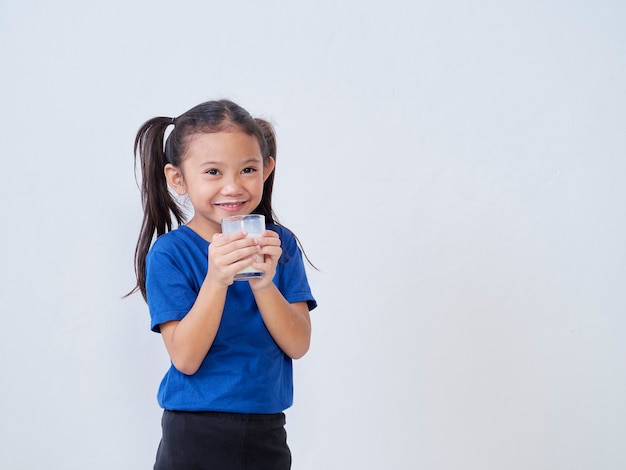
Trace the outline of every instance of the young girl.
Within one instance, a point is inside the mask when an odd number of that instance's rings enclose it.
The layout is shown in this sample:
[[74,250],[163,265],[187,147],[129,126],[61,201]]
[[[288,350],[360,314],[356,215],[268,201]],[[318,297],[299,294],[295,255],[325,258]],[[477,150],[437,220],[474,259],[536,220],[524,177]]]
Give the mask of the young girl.
[[[316,307],[306,276],[301,253],[294,235],[276,222],[271,202],[276,156],[274,128],[267,122],[252,117],[242,108],[229,100],[202,103],[176,118],[156,117],[141,125],[135,140],[135,158],[139,157],[142,174],[142,197],[144,216],[135,255],[136,287],[146,299],[150,312],[152,330],[161,334],[172,364],[159,387],[158,400],[163,410],[162,435],[154,469],[288,469],[291,465],[291,455],[286,442],[284,410],[291,405],[293,396],[292,361],[304,355],[309,348],[311,331],[309,311]],[[227,216],[257,213],[265,216],[268,229],[257,239],[246,238],[246,232],[221,234],[221,220]],[[234,282],[235,273],[250,265],[263,272],[263,277]],[[184,214],[171,192],[188,197],[195,213],[186,224]],[[164,135],[171,125],[172,129],[166,141]]]

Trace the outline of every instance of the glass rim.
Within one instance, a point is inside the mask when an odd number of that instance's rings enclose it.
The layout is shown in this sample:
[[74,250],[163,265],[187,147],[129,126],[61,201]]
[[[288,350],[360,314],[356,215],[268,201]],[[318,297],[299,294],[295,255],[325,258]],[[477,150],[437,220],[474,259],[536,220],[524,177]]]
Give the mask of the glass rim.
[[229,221],[242,220],[246,218],[265,218],[264,215],[260,214],[243,214],[241,215],[237,215],[225,217],[221,220],[224,221]]

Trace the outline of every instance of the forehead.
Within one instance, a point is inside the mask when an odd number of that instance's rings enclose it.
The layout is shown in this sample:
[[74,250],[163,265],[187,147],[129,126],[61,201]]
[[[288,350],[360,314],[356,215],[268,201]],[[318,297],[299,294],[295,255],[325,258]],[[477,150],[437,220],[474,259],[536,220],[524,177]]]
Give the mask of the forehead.
[[204,160],[209,159],[221,161],[236,158],[251,158],[255,157],[262,158],[259,142],[255,136],[238,130],[229,130],[211,133],[200,133],[192,134],[189,138],[185,154],[184,159],[197,159]]

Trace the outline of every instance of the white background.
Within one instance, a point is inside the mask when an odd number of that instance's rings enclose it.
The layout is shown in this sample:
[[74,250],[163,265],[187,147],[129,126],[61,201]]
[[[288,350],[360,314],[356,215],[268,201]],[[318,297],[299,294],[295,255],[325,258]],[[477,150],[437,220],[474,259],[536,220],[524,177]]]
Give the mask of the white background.
[[310,353],[295,364],[296,399],[286,416],[295,469],[568,470],[626,468],[626,27],[626,3],[620,0],[332,1],[20,1],[0,5],[0,132],[2,153],[0,275],[0,404],[0,469],[151,469],[160,434],[160,412],[154,395],[168,362],[160,337],[149,331],[149,314],[140,296],[120,299],[133,286],[133,253],[141,217],[139,192],[134,179],[132,143],[140,123],[156,115],[174,116],[207,99],[227,97],[276,124],[279,141],[274,205],[281,221],[297,233],[320,272],[310,271],[310,281],[320,305],[313,314],[314,336]]

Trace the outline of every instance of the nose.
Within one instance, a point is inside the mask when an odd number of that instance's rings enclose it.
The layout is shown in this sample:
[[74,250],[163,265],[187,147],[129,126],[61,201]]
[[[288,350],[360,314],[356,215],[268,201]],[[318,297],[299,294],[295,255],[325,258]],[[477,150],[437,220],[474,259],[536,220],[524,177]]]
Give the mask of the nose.
[[240,182],[238,175],[229,178],[224,181],[224,185],[222,187],[221,194],[228,196],[234,196],[242,194],[243,188]]

